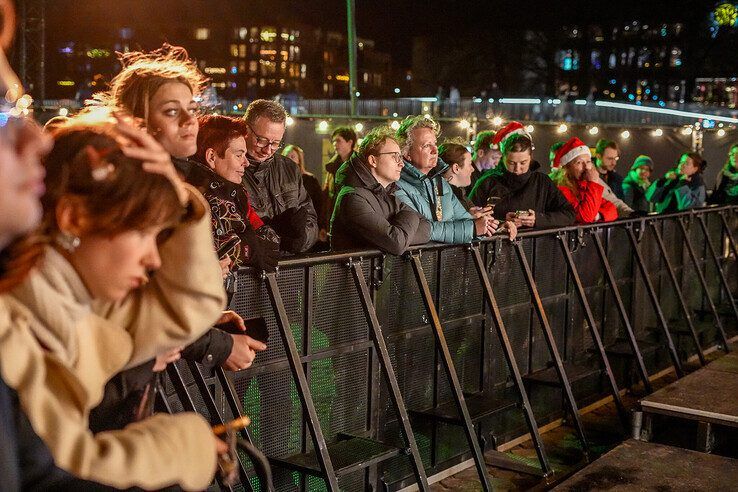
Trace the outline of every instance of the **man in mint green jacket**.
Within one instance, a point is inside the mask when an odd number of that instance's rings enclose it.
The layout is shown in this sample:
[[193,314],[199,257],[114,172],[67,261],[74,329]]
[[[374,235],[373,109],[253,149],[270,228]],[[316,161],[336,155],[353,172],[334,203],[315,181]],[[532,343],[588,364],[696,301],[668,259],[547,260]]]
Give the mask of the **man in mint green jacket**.
[[442,176],[448,165],[438,158],[437,139],[439,127],[435,121],[427,117],[415,116],[405,118],[396,134],[405,162],[395,195],[431,222],[431,241],[456,244],[469,242],[479,236],[487,236],[493,234],[499,226],[499,222],[492,218],[489,211],[475,211],[475,219],[455,196],[449,184]]

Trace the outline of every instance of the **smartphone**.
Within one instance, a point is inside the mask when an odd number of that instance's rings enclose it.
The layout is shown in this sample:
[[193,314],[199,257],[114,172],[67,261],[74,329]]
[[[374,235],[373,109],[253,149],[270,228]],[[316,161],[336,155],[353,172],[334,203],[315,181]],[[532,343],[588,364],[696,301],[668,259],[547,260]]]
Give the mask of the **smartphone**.
[[495,206],[500,202],[502,198],[498,196],[489,196],[486,202],[486,205],[490,207],[494,210]]
[[247,335],[254,339],[263,343],[267,344],[269,337],[269,330],[263,317],[256,317],[258,318],[244,319],[246,330],[245,332],[240,329],[237,323],[233,322],[228,322],[215,325],[215,327],[229,333],[239,335]]
[[530,214],[531,213],[527,210],[519,210],[515,212],[516,217],[520,217],[520,218],[524,217],[528,217]]

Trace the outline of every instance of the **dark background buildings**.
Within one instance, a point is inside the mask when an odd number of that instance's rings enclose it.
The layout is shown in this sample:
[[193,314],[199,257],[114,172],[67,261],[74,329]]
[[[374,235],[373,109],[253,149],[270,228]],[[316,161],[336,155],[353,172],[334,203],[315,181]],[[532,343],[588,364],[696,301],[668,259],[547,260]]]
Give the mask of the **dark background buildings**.
[[[711,1],[648,2],[620,1],[523,2],[377,0],[357,3],[358,57],[358,86],[362,97],[432,96],[457,86],[463,96],[534,95],[658,102],[694,100],[736,106],[735,78],[738,74],[738,28],[724,26],[717,29],[712,14],[717,4]],[[117,69],[114,51],[157,48],[164,41],[185,46],[210,78],[219,96],[230,99],[296,95],[313,98],[348,98],[348,58],[346,44],[346,10],[344,1],[159,0],[150,3],[137,0],[46,0],[46,98],[72,98],[98,90]]]

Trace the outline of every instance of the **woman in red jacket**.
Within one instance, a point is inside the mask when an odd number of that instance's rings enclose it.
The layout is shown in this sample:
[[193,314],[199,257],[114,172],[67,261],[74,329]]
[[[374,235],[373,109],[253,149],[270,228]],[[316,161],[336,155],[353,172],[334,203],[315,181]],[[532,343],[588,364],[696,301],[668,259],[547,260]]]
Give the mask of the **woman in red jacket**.
[[573,137],[560,148],[556,152],[551,173],[551,178],[565,197],[573,205],[576,215],[576,222],[582,224],[597,222],[608,222],[617,219],[618,215],[615,206],[610,202],[603,198],[603,186],[597,183],[598,173],[592,162],[590,149],[579,138]]

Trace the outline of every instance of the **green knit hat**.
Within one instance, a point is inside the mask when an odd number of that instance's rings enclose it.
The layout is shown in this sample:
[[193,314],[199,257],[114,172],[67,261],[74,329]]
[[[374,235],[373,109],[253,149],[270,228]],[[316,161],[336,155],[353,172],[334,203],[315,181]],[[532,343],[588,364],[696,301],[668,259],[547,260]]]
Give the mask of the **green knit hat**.
[[630,170],[634,171],[640,167],[647,166],[654,170],[654,164],[652,160],[649,156],[645,155],[639,155],[635,160]]

